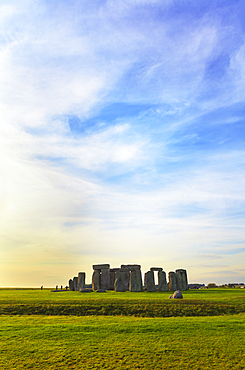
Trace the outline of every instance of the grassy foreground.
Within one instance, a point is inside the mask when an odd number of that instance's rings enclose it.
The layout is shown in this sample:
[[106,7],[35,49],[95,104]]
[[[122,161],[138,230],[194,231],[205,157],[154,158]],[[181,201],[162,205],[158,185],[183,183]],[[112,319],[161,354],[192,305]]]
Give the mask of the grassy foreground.
[[1,356],[0,369],[126,369],[245,369],[244,339],[245,327],[245,314],[231,316],[199,317],[146,318],[126,317],[112,317],[40,316],[1,316],[0,345]]
[[183,292],[184,300],[168,300],[170,292],[158,293],[134,293],[130,292],[120,293],[115,292],[99,293],[60,292],[53,293],[48,290],[28,290],[0,289],[0,369],[8,370],[19,369],[161,369],[245,369],[245,289],[214,289]]

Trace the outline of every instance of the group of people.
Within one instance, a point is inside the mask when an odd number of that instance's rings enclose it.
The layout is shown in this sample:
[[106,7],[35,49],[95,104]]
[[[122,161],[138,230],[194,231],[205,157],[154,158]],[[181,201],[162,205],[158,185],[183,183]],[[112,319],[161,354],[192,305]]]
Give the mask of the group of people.
[[[69,289],[68,288],[68,286],[65,286],[65,290]],[[60,287],[61,291],[63,288],[62,284]],[[56,290],[58,290],[58,285],[56,285]],[[43,288],[43,286],[41,286],[41,291]]]

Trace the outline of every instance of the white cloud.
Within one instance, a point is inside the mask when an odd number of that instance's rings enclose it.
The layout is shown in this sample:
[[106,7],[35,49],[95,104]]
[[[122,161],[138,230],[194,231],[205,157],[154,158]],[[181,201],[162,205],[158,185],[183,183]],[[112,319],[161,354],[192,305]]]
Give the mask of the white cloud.
[[[195,139],[197,134],[187,131],[198,117],[219,107],[244,100],[243,44],[228,42],[227,37],[232,35],[232,26],[223,27],[218,15],[205,14],[187,24],[184,18],[160,18],[154,7],[162,6],[161,2],[144,0],[144,5],[150,4],[148,11],[139,1],[108,2],[99,6],[84,1],[52,4],[39,2],[14,2],[1,4],[1,19],[2,47],[0,52],[1,136],[0,154],[1,158],[1,201],[2,244],[5,261],[14,256],[24,263],[29,255],[38,268],[38,262],[67,260],[73,266],[85,260],[87,269],[93,258],[111,257],[116,264],[122,255],[136,260],[141,255],[145,267],[154,254],[170,268],[174,260],[180,263],[184,252],[183,263],[191,264],[188,260],[195,249],[210,243],[216,246],[219,241],[243,240],[243,218],[231,216],[244,204],[243,152],[238,149],[216,154],[205,152],[202,158],[194,160],[195,151],[178,151],[177,144],[183,142],[183,137],[176,135],[180,129],[186,128],[185,140]],[[144,113],[111,123],[103,120],[84,134],[70,131],[67,116],[77,116],[83,121],[99,114],[101,107],[117,102],[160,104],[150,110],[149,116]],[[224,90],[211,97],[212,91],[205,81],[205,69],[213,57],[221,54],[223,49],[229,53],[230,65],[220,85]],[[168,1],[163,5],[170,9],[176,2]],[[140,6],[142,18],[137,16]],[[49,272],[45,266],[43,276]],[[74,262],[76,255],[81,256]]]

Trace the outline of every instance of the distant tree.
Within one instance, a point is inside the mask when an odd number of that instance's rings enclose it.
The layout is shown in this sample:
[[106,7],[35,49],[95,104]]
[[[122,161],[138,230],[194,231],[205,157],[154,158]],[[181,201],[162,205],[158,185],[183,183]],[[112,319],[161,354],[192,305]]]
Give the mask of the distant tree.
[[210,283],[206,286],[208,286],[208,288],[215,288],[216,286],[216,284],[214,283]]

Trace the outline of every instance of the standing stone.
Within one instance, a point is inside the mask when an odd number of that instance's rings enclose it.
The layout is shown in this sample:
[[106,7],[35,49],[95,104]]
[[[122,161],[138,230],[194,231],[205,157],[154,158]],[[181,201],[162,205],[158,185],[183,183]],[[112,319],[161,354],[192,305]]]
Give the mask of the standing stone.
[[147,291],[152,292],[156,291],[156,288],[154,278],[154,273],[153,271],[149,271],[145,273],[145,289],[146,287]]
[[79,290],[77,289],[78,277],[74,277],[73,280],[74,287],[74,291]]
[[107,289],[112,290],[114,290],[115,276],[115,271],[113,271],[109,270],[109,288]]
[[133,292],[138,292],[142,291],[142,282],[141,271],[137,269],[130,272],[130,277],[129,290]]
[[118,271],[116,272],[115,273],[115,282],[114,287],[115,291],[119,292],[123,292],[125,291],[124,280],[124,276],[122,271]]
[[130,276],[130,272],[129,270],[121,269],[122,275],[123,273],[124,289],[126,291],[130,290],[129,289]]
[[78,283],[77,290],[80,291],[80,289],[86,288],[85,287],[85,272],[79,272],[78,275]]
[[166,274],[165,271],[158,271],[158,290],[161,291],[168,291],[168,286],[166,278]]
[[115,278],[115,272],[121,270],[118,268],[111,268],[109,271],[109,290],[114,290]]
[[106,290],[108,290],[109,286],[109,269],[101,269],[101,284],[100,288]]
[[100,289],[100,270],[96,270],[93,272],[92,279],[92,288],[93,290],[97,290]]
[[178,269],[176,270],[177,284],[177,289],[180,290],[188,290],[188,285],[187,274],[186,270],[182,269]]
[[69,282],[69,289],[70,291],[74,291],[74,283],[72,279],[70,279]]
[[168,275],[169,279],[168,287],[170,291],[174,291],[177,290],[177,278],[175,272],[170,271]]

